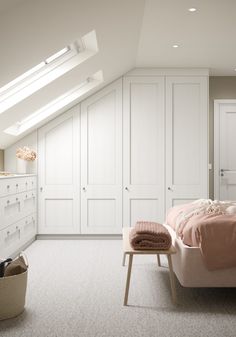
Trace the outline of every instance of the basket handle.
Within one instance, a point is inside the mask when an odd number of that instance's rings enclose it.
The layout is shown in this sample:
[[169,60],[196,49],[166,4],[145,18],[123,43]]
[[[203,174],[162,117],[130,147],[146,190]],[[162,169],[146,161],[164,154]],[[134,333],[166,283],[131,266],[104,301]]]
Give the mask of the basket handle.
[[20,256],[22,256],[24,260],[27,267],[28,269],[29,266],[28,259],[26,255],[22,250],[19,255]]

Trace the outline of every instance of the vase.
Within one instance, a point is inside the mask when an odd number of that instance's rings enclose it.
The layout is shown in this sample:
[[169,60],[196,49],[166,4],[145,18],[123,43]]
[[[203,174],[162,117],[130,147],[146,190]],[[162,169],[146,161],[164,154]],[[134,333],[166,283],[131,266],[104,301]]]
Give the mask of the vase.
[[33,163],[32,161],[28,161],[23,159],[17,158],[17,173],[20,174],[28,174],[32,173],[32,169]]

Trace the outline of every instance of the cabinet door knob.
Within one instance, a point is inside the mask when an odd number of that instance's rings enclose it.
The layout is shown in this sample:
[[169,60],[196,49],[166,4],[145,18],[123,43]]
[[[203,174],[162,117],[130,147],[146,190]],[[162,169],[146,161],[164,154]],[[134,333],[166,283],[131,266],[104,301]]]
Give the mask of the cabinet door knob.
[[44,191],[43,190],[43,187],[40,187],[40,192]]
[[86,191],[86,189],[87,188],[83,187],[83,191]]
[[125,187],[125,190],[128,191],[129,191],[128,187]]
[[169,192],[170,191],[173,191],[171,187],[168,187]]

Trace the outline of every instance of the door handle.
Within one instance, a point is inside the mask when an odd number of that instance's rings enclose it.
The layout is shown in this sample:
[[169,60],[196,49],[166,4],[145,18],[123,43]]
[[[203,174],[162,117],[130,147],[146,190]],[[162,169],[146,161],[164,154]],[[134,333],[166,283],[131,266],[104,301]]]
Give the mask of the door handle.
[[224,169],[220,169],[220,176],[224,177],[222,176],[224,176],[224,172],[236,171],[236,170]]

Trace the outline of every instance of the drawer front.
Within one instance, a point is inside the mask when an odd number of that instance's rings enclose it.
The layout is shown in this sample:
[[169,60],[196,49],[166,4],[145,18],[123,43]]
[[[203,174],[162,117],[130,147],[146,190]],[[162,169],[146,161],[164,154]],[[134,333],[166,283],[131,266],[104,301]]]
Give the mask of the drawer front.
[[4,179],[0,180],[0,197],[7,196],[17,193],[17,185],[16,187],[17,181],[16,183],[15,179]]
[[18,185],[19,187],[18,192],[22,192],[29,191],[33,189],[36,189],[37,185],[37,180],[35,176],[31,177],[31,176],[27,177],[19,178],[17,179]]
[[17,222],[18,220],[24,216],[23,211],[23,195],[19,194],[15,195],[14,195],[6,197],[0,199],[0,230],[3,229],[13,223]]
[[31,177],[28,177],[27,180],[27,184],[28,182],[27,186],[27,190],[32,190],[37,189],[37,180],[35,176]]
[[36,213],[35,213],[23,219],[23,221],[21,229],[21,237],[22,245],[24,245],[28,241],[34,237],[35,237],[36,233],[37,222],[36,219]]
[[37,188],[37,180],[36,176],[28,176],[26,177],[18,177],[9,179],[5,179],[5,178],[0,180],[0,197],[3,197],[12,195],[16,193],[19,193],[32,190]]
[[23,215],[24,217],[36,212],[36,205],[37,201],[36,196],[36,190],[32,190],[25,192],[21,194],[22,198],[22,207]]
[[0,252],[0,256],[7,257],[9,256],[19,249],[21,245],[21,231],[22,223],[21,221],[17,223],[8,227],[1,231],[2,240],[2,244]]

